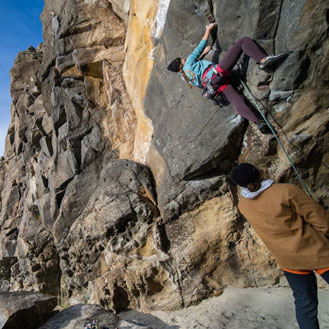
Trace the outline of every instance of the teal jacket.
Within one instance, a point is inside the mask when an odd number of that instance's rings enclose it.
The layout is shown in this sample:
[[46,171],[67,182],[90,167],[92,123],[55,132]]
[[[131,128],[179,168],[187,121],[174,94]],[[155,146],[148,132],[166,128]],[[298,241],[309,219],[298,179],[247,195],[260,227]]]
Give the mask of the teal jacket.
[[187,58],[185,63],[183,67],[183,69],[191,84],[200,87],[202,86],[201,82],[203,73],[209,66],[213,64],[213,63],[207,60],[198,60],[198,59],[207,45],[207,40],[201,40],[199,44],[192,53]]

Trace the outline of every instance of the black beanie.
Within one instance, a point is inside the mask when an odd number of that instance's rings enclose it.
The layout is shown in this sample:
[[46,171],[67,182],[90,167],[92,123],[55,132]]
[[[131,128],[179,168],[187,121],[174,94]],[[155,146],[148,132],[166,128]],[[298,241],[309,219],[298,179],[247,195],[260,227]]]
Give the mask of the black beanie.
[[175,59],[168,65],[167,69],[173,72],[179,72],[181,63],[181,58],[179,57]]
[[243,187],[247,187],[248,184],[253,183],[258,181],[260,177],[260,174],[256,167],[249,163],[242,163],[236,166],[231,170],[230,177],[233,183]]

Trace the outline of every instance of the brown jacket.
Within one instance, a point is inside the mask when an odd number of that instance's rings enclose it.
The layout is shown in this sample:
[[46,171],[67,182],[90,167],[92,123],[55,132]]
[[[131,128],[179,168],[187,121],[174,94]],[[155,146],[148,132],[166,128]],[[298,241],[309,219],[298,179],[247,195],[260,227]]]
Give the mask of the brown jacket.
[[239,209],[242,214],[248,221],[267,247],[281,268],[285,268],[293,270],[309,270],[320,269],[329,267],[329,213],[321,206],[309,197],[301,190],[297,186],[289,184],[274,184],[254,199],[249,199],[241,197],[239,204]]

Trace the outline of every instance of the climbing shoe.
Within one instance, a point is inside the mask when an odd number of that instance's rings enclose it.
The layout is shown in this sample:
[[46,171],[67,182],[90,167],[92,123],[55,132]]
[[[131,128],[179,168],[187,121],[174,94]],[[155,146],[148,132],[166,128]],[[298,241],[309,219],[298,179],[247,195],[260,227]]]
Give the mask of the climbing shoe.
[[272,134],[272,132],[270,128],[269,128],[265,122],[261,121],[257,122],[256,124],[259,130],[262,134]]
[[275,55],[271,55],[267,56],[263,62],[259,63],[259,69],[263,70],[269,66],[272,65],[282,59],[288,56],[288,54],[282,53],[284,54]]

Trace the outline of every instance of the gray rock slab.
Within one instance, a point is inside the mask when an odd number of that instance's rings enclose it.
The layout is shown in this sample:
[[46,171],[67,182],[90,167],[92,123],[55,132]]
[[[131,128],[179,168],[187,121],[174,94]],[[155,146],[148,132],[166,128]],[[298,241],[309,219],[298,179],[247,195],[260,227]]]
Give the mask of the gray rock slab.
[[0,293],[0,329],[33,329],[46,321],[51,315],[53,310],[57,303],[57,299],[54,297],[39,293],[20,291],[22,292],[6,292]]
[[[205,14],[199,15],[191,4],[183,1],[175,1],[169,5],[168,15],[169,19],[165,27],[163,39],[159,43],[159,53],[163,53],[163,56],[158,56],[155,62],[148,85],[144,102],[147,115],[151,118],[153,126],[153,144],[166,161],[171,176],[180,179],[195,177],[220,166],[225,159],[229,158],[239,150],[241,140],[236,135],[240,135],[243,120],[238,116],[234,107],[230,105],[223,108],[216,106],[210,101],[202,97],[202,90],[196,87],[189,88],[179,75],[166,70],[167,65],[177,56],[187,57],[191,53],[201,40],[203,31],[200,27],[205,25]],[[185,12],[192,17],[190,26],[182,28],[178,16],[180,12]]]
[[99,328],[106,327],[110,329],[115,328],[119,322],[119,318],[111,312],[104,309],[98,305],[90,304],[82,305],[84,304],[77,304],[59,313],[53,317],[46,323],[38,329],[75,329],[79,328],[83,329],[86,324],[92,323],[93,320],[98,321]]
[[[307,71],[310,64],[308,59],[300,50],[295,52],[291,52],[289,55],[277,69],[275,72],[272,83],[271,84],[271,88],[275,90],[289,91],[297,89],[300,85],[307,77]],[[286,73],[289,72],[289,74]]]
[[[275,41],[276,47],[278,53],[283,52],[289,51],[293,47],[300,46],[304,47],[304,45],[297,45],[294,41],[294,36],[297,30],[300,29],[300,25],[301,19],[305,5],[307,1],[305,0],[298,1],[283,1],[282,3],[281,18],[279,22]],[[295,19],[290,19],[290,17],[295,17]]]

